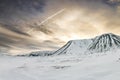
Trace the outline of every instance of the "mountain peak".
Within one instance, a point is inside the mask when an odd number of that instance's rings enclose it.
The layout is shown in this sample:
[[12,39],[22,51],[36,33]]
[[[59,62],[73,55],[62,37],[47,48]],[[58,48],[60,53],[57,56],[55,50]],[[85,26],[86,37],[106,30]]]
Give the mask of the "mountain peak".
[[[118,36],[112,33],[106,33],[99,36],[100,37],[100,36]],[[98,37],[98,36],[97,36]]]
[[99,52],[101,52],[109,50],[112,48],[120,47],[120,36],[116,35],[112,33],[106,33],[108,34],[103,34],[99,36],[97,36],[94,40],[93,38],[93,43],[90,45],[88,49],[92,51]]

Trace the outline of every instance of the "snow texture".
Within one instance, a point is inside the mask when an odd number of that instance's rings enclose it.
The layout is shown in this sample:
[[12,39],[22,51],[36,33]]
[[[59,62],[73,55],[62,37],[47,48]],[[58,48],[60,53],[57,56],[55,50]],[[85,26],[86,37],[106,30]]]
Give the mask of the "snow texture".
[[120,55],[120,51],[115,51],[117,52],[98,53],[81,56],[69,55],[50,56],[42,57],[19,57],[5,56],[1,56],[0,59],[0,80],[120,80],[120,59],[119,61]]

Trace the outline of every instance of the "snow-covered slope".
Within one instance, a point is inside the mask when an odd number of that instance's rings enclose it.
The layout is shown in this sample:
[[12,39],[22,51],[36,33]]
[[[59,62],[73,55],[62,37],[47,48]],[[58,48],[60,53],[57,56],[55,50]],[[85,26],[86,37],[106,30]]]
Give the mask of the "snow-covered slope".
[[53,54],[57,55],[64,54],[73,54],[78,55],[76,54],[81,54],[85,53],[88,47],[92,42],[92,39],[84,39],[82,40],[72,40],[68,42],[68,43],[58,50],[53,53]]
[[84,56],[80,57],[82,56],[69,55],[67,56],[65,55],[40,57],[18,57],[6,56],[0,57],[0,80],[120,80],[120,59],[119,61],[120,55],[120,51],[113,52],[104,54],[97,53],[99,54],[92,54]]

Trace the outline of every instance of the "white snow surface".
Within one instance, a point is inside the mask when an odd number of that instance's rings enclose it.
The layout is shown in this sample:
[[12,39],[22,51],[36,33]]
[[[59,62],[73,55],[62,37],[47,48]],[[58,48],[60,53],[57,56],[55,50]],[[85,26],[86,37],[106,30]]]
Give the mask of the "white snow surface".
[[98,53],[82,55],[63,55],[55,56],[37,57],[23,57],[9,56],[5,56],[1,55],[0,58],[0,80],[120,80],[120,52],[119,50],[117,51],[102,53]]

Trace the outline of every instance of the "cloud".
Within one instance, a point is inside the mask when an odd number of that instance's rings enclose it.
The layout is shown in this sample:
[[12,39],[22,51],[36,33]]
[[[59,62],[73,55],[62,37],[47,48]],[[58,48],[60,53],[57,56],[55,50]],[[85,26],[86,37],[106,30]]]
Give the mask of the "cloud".
[[13,24],[20,22],[27,21],[25,20],[29,20],[34,17],[33,16],[33,15],[37,15],[36,12],[40,13],[39,14],[43,12],[43,7],[44,9],[45,3],[47,1],[43,0],[11,0],[13,1],[7,0],[0,0],[0,13],[1,11],[0,16],[0,22],[14,23],[13,22],[15,23]]
[[0,23],[0,27],[4,28],[16,33],[17,34],[28,36],[30,36],[30,35],[26,33],[23,31],[22,32],[22,28],[21,30],[19,25],[19,27],[16,25],[6,24]]
[[[95,36],[101,34],[108,32],[112,32],[118,34],[120,34],[119,29],[120,31],[120,7],[119,9],[120,4],[119,0],[30,0],[12,0],[14,1],[6,0],[1,0],[0,5],[0,11],[3,13],[0,13],[0,38],[1,40],[0,45],[10,50],[8,51],[12,53],[14,52],[18,52],[22,51],[23,47],[25,52],[33,50],[33,49],[46,50],[56,49],[64,44],[68,41],[72,39],[90,38]],[[56,13],[62,9],[64,9],[64,11],[48,20],[43,24],[39,25],[40,23]],[[31,30],[33,30],[29,33],[27,33]]]

